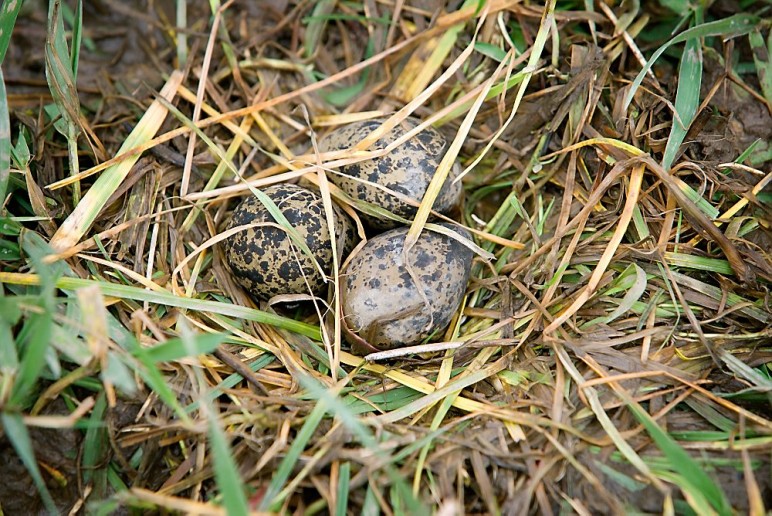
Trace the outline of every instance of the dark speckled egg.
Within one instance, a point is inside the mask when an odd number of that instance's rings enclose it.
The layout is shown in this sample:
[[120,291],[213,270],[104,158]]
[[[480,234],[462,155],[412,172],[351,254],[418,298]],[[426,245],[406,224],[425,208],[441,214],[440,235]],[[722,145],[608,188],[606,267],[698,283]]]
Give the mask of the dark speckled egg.
[[[324,277],[315,266],[311,258],[295,245],[289,235],[276,222],[256,196],[250,196],[242,201],[233,214],[227,229],[243,225],[267,223],[242,230],[224,240],[226,261],[237,281],[255,297],[266,299],[283,294],[322,294],[326,285]],[[329,231],[322,198],[319,193],[291,184],[280,184],[262,190],[276,205],[305,242],[327,277],[332,273],[332,251]],[[335,229],[339,253],[347,254],[354,247],[355,235],[353,223],[337,205],[333,204],[336,224]]]
[[[448,141],[437,131],[430,127],[384,156],[340,167],[337,173],[329,174],[330,180],[352,197],[371,203],[410,220],[414,217],[417,208],[378,187],[363,181],[375,184],[419,202],[421,201],[435,172],[448,149]],[[320,147],[322,151],[343,150],[355,145],[383,123],[383,118],[354,123],[338,128],[321,141]],[[460,182],[453,185],[452,181],[461,172],[455,164],[434,205],[434,210],[447,215],[461,200],[462,186]],[[407,118],[369,148],[372,151],[383,149],[418,125],[420,121],[414,118]],[[363,219],[371,226],[378,229],[387,229],[397,226],[395,222],[364,215]]]
[[[342,308],[349,333],[348,337],[356,351],[384,350],[417,344],[435,334],[439,334],[449,323],[458,309],[465,293],[473,257],[472,251],[457,240],[425,229],[407,257],[420,286],[415,283],[403,261],[403,247],[408,228],[398,228],[374,237],[354,256],[343,271]],[[470,236],[465,229],[448,224],[441,224],[469,240]],[[424,292],[427,304],[420,294],[419,288]]]

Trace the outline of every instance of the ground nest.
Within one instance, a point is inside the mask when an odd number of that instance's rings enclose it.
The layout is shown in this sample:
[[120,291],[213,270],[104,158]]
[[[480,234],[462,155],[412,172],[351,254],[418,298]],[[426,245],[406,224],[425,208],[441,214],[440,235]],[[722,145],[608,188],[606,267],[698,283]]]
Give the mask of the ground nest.
[[[772,38],[766,2],[566,2],[397,0],[224,2],[120,1],[64,2],[4,2],[0,17],[0,372],[0,513],[131,512],[336,514],[603,513],[763,514],[772,499],[772,368],[770,218],[772,167]],[[416,346],[355,354],[340,315],[340,268],[334,268],[324,293],[255,300],[234,281],[223,255],[223,233],[239,200],[277,183],[309,184],[353,219],[360,242],[374,236],[366,221],[391,214],[347,195],[329,179],[339,167],[373,157],[366,138],[330,152],[319,145],[330,132],[353,122],[378,119],[370,142],[411,116],[448,139],[447,156],[432,173],[438,184],[416,203],[413,218],[401,221],[411,239],[438,219],[431,213],[442,181],[458,162],[464,201],[445,219],[464,226],[474,258],[461,305],[447,326]]]

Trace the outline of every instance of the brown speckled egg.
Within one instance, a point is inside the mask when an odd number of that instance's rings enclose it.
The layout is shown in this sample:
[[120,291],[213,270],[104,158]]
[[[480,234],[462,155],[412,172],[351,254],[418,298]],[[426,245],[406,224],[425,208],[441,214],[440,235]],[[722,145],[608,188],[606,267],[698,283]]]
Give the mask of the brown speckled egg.
[[[363,181],[368,181],[413,199],[417,202],[421,201],[435,172],[448,149],[447,140],[436,130],[430,127],[384,156],[340,167],[337,173],[329,173],[330,180],[352,197],[371,203],[411,221],[418,209],[397,197]],[[323,152],[347,149],[355,145],[383,123],[384,119],[374,119],[354,123],[338,128],[321,141],[320,148]],[[462,193],[462,186],[460,182],[453,184],[453,180],[461,172],[457,164],[452,169],[433,206],[436,211],[447,214],[459,203]],[[395,140],[420,124],[416,118],[407,118],[369,148],[372,151],[383,149]],[[396,222],[364,215],[363,219],[371,226],[378,229],[395,228]]]
[[[227,229],[255,223],[270,223],[237,232],[224,241],[226,261],[236,280],[255,297],[266,299],[282,294],[308,294],[309,290],[315,294],[323,293],[326,284],[323,277],[309,256],[296,246],[288,234],[276,224],[273,218],[256,196],[250,196],[243,200],[233,213]],[[322,198],[318,193],[293,184],[279,184],[262,190],[272,200],[303,239],[328,277],[332,272],[332,251],[329,232]],[[353,248],[355,235],[353,223],[339,207],[333,203],[336,223],[335,231],[338,244],[338,252],[344,255]]]
[[[470,249],[454,239],[425,229],[409,254],[409,262],[420,283],[429,305],[425,304],[416,285],[404,264],[403,247],[408,228],[398,228],[374,237],[354,256],[343,271],[342,310],[349,333],[348,338],[356,351],[363,352],[389,349],[417,344],[434,334],[438,334],[448,325],[463,299],[470,273],[473,255]],[[471,237],[465,229],[448,224],[440,224],[467,238]]]

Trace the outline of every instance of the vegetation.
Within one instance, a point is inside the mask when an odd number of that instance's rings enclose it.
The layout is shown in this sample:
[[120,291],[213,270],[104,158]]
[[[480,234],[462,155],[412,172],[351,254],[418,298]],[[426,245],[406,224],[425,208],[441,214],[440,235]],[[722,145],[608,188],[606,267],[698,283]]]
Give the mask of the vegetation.
[[[772,489],[772,368],[770,218],[772,167],[772,39],[769,2],[632,2],[404,1],[129,2],[24,2],[4,1],[0,14],[0,459],[0,510],[6,513],[85,511],[106,514],[120,507],[205,514],[261,512],[354,514],[624,512],[764,514]],[[238,198],[272,183],[303,180],[319,185],[326,202],[371,213],[380,211],[346,196],[327,180],[337,166],[366,158],[366,141],[340,153],[316,153],[316,141],[338,124],[378,116],[389,117],[385,126],[414,115],[446,134],[453,143],[409,229],[414,240],[430,219],[432,202],[456,159],[462,164],[466,201],[459,220],[474,233],[477,256],[464,305],[445,333],[417,348],[362,357],[349,353],[337,316],[337,268],[328,299],[291,307],[255,302],[235,285],[224,264],[218,236]]]

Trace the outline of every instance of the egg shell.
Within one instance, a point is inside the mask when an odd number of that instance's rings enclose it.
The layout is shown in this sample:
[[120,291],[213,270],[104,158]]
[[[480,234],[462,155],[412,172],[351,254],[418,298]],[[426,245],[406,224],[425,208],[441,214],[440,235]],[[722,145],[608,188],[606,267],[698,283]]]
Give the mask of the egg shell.
[[[266,299],[283,294],[323,294],[326,284],[323,276],[315,266],[311,258],[298,248],[284,229],[278,227],[274,219],[256,196],[251,196],[244,199],[233,213],[227,229],[255,223],[273,223],[242,230],[227,238],[224,243],[226,261],[237,282],[255,297]],[[322,198],[317,192],[292,184],[278,184],[262,190],[276,205],[307,245],[327,276],[332,274],[332,250],[329,231]],[[333,204],[338,251],[343,256],[352,250],[355,240],[354,225],[341,208]]]
[[[361,180],[365,180],[413,199],[418,203],[422,200],[437,168],[448,149],[448,144],[444,136],[431,126],[384,156],[340,167],[337,173],[329,173],[330,180],[352,197],[371,203],[409,220],[413,219],[418,209],[393,195]],[[322,140],[320,147],[323,152],[347,149],[355,145],[383,123],[384,118],[350,123],[335,130]],[[433,206],[436,211],[447,214],[459,204],[462,194],[462,186],[460,182],[454,184],[453,180],[461,171],[455,163]],[[381,150],[420,124],[419,119],[407,118],[371,146],[368,151]],[[379,229],[396,228],[397,222],[363,215],[363,219],[372,227]]]
[[[463,299],[469,278],[473,256],[472,250],[455,239],[425,229],[408,255],[408,261],[419,281],[428,302],[427,306],[404,263],[403,250],[408,228],[398,228],[371,238],[351,260],[343,271],[342,308],[346,327],[349,332],[348,339],[356,351],[362,352],[390,349],[417,344],[448,326]],[[444,223],[442,225],[469,239],[469,234],[464,228]]]

